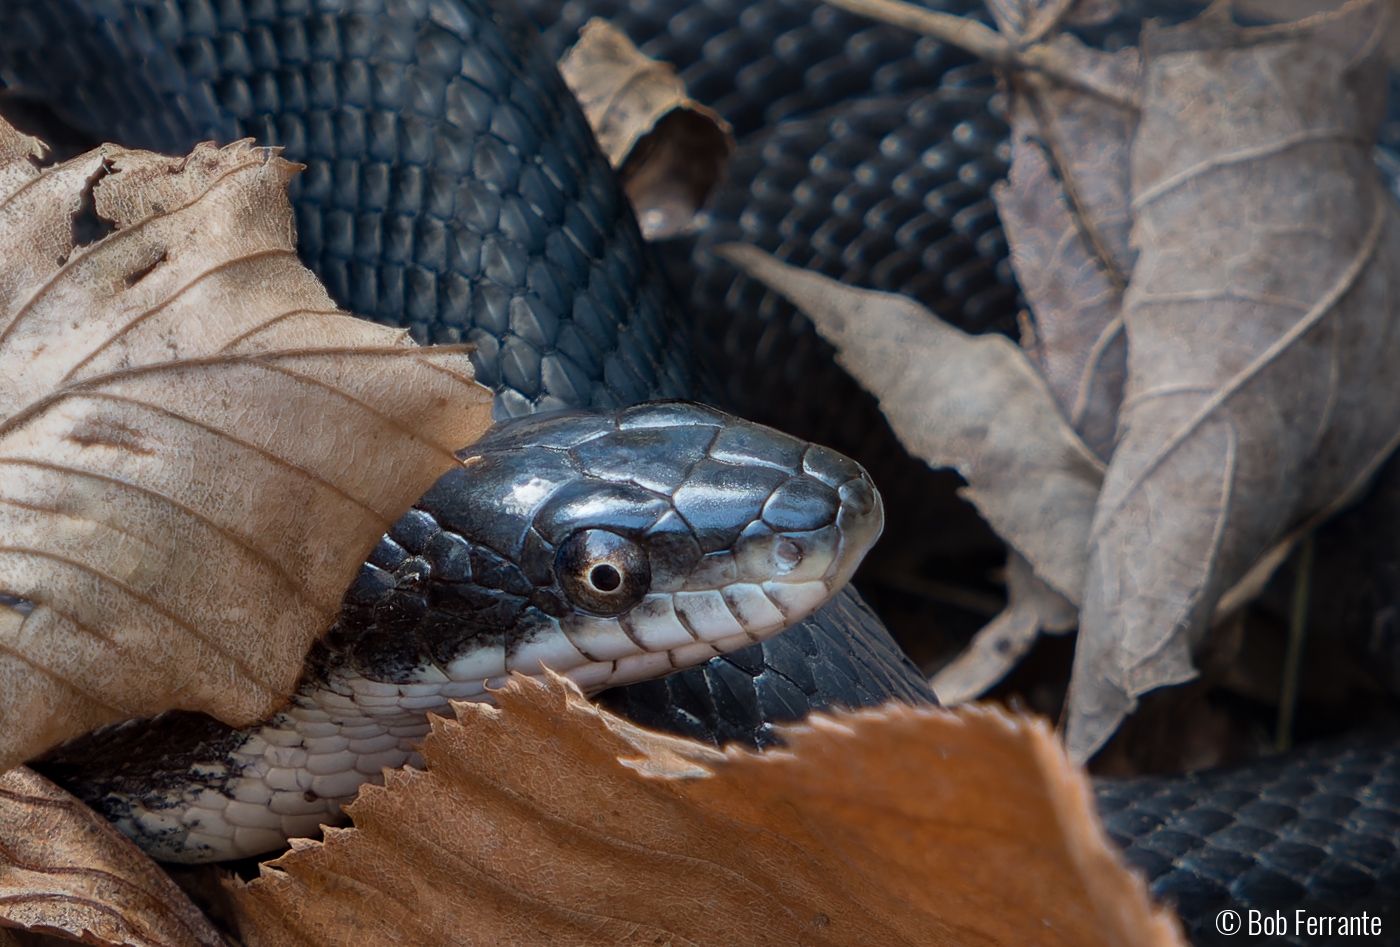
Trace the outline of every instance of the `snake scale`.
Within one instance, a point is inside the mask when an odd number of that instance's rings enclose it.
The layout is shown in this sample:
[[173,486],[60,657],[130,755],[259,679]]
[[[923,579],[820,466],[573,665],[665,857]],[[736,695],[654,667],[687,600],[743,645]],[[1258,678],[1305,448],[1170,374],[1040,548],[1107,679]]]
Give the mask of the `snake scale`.
[[[917,495],[933,475],[906,459],[871,403],[837,368],[805,320],[703,253],[705,247],[737,236],[865,286],[908,292],[971,331],[1013,331],[1016,290],[987,188],[1003,174],[1008,156],[991,73],[954,49],[805,0],[533,0],[525,5],[545,36],[508,0],[14,0],[0,5],[0,68],[8,116],[71,151],[105,140],[181,154],[198,140],[256,137],[308,165],[293,185],[302,255],[345,309],[410,328],[421,341],[473,341],[481,379],[496,388],[498,418],[569,406],[610,411],[654,397],[700,397],[859,457],[890,496]],[[1389,741],[1363,738],[1217,774],[1100,783],[1099,800],[1109,828],[1162,897],[1178,899],[1189,930],[1199,925],[1199,900],[1221,897],[1394,897],[1400,890],[1400,774]],[[649,52],[677,63],[695,95],[733,122],[741,146],[699,237],[660,248],[665,268],[640,241],[626,205],[551,64],[590,15],[610,16]],[[793,629],[692,670],[610,691],[602,698],[642,722],[713,740],[770,741],[772,723],[824,706],[927,697],[921,679],[854,593],[846,592]],[[70,785],[129,779],[132,747],[215,748],[228,734],[207,721],[177,715],[109,735],[106,755],[91,743],[47,765]],[[1133,40],[1138,9],[1090,37],[1109,45]],[[928,531],[933,515],[914,508],[897,516],[901,530]],[[418,553],[402,545],[380,564],[393,572]],[[1151,12],[1186,16],[1197,6],[1158,0]]]

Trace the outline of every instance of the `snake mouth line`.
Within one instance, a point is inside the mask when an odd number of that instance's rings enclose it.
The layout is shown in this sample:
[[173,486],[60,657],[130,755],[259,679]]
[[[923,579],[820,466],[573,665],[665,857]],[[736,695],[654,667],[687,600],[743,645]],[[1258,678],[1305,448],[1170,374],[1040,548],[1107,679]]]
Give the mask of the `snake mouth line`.
[[[443,510],[442,523],[460,526],[468,543],[493,543],[499,573],[513,567],[534,584],[511,632],[465,638],[450,659],[411,670],[404,682],[458,685],[454,697],[483,699],[512,672],[539,674],[548,666],[590,692],[670,673],[766,639],[815,611],[845,585],[884,527],[883,501],[866,471],[832,451],[697,405],[663,402],[631,409],[612,417],[576,413],[521,419],[501,425],[470,451],[454,494],[493,497],[507,528]],[[600,567],[608,580],[607,594],[622,593],[636,580],[635,604],[610,614],[607,595],[588,585]],[[474,590],[496,604],[490,588]]]

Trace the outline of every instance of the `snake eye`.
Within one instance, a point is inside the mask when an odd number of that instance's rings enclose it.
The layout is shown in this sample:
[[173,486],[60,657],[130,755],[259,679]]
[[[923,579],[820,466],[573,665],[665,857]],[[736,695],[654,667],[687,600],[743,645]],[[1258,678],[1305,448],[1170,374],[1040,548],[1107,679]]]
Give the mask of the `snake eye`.
[[607,617],[622,614],[638,602],[649,592],[651,576],[649,559],[644,549],[632,540],[603,529],[585,529],[573,533],[561,544],[556,557],[556,572],[561,588],[577,608],[594,615]]

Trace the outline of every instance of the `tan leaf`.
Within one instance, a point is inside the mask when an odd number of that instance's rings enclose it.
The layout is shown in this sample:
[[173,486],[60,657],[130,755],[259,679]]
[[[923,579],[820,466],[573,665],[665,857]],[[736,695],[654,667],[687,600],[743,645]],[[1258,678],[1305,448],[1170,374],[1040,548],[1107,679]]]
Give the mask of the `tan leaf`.
[[560,73],[580,104],[611,165],[618,171],[646,240],[660,240],[687,232],[708,195],[721,178],[734,145],[730,126],[718,113],[690,98],[674,67],[643,55],[622,31],[596,16],[583,26],[578,41],[559,61]]
[[[19,601],[0,611],[0,771],[101,723],[178,708],[204,711],[237,726],[264,718],[292,691],[311,640],[328,626],[364,555],[388,526],[488,424],[489,392],[475,384],[463,349],[417,349],[404,333],[339,314],[318,281],[298,263],[286,183],[295,168],[264,148],[202,145],[182,160],[108,146],[41,172],[30,160],[35,145],[6,127],[0,134],[0,515],[0,590]],[[88,246],[72,246],[72,222],[88,189],[112,233]]]
[[1400,401],[1392,378],[1400,347],[1395,310],[1400,268],[1400,217],[1370,158],[1385,99],[1385,63],[1377,48],[1388,8],[1360,1],[1339,12],[1301,25],[1242,30],[1219,14],[1143,35],[1145,78],[1142,116],[1133,150],[1135,241],[1141,249],[1125,301],[1124,319],[1132,355],[1116,448],[1095,517],[1067,729],[1071,754],[1081,760],[1100,746],[1145,691],[1194,676],[1191,651],[1202,640],[1219,598],[1295,528],[1354,492],[1393,448],[1400,430]]
[[972,336],[946,323],[914,301],[901,296],[855,288],[781,262],[753,246],[727,243],[714,251],[795,304],[837,350],[837,361],[880,400],[882,410],[906,448],[934,467],[953,467],[969,482],[963,493],[1005,541],[1029,560],[1038,576],[1073,603],[1079,600],[1089,523],[1099,487],[1102,466],[1067,424],[1043,378],[1014,343],[1000,335]]
[[1123,11],[1121,0],[1080,0],[1072,4],[1063,21],[1066,25],[1077,26],[1093,26],[1109,22]]
[[786,733],[787,748],[763,755],[714,749],[682,739],[651,735],[591,705],[563,678],[541,681],[518,678],[497,694],[500,708],[458,704],[456,723],[437,719],[422,749],[428,770],[390,773],[385,788],[367,789],[349,809],[356,823],[264,866],[262,877],[233,891],[243,934],[252,947],[378,943],[448,943],[932,945],[1182,945],[1172,915],[1153,907],[1140,880],[1125,870],[1098,824],[1087,779],[1071,766],[1045,723],[987,708],[955,712],[899,705],[815,719]]
[[0,776],[0,924],[36,931],[67,934],[86,943],[140,947],[223,947],[225,940],[180,889],[153,861],[95,812],[47,780],[22,766]]

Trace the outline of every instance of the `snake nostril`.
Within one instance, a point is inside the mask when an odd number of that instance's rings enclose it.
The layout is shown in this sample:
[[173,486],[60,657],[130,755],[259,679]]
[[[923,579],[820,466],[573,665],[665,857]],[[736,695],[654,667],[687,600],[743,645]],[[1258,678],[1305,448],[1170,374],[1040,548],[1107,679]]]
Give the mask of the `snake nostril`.
[[863,479],[848,481],[839,488],[839,494],[843,504],[856,515],[864,515],[870,512],[875,504],[875,495],[873,487],[868,480]]
[[590,571],[590,583],[598,590],[604,592],[612,592],[619,588],[622,582],[621,575],[615,567],[609,564],[599,564]]
[[775,561],[779,569],[784,573],[790,572],[802,562],[803,556],[800,547],[790,540],[783,540],[777,544],[774,554]]

